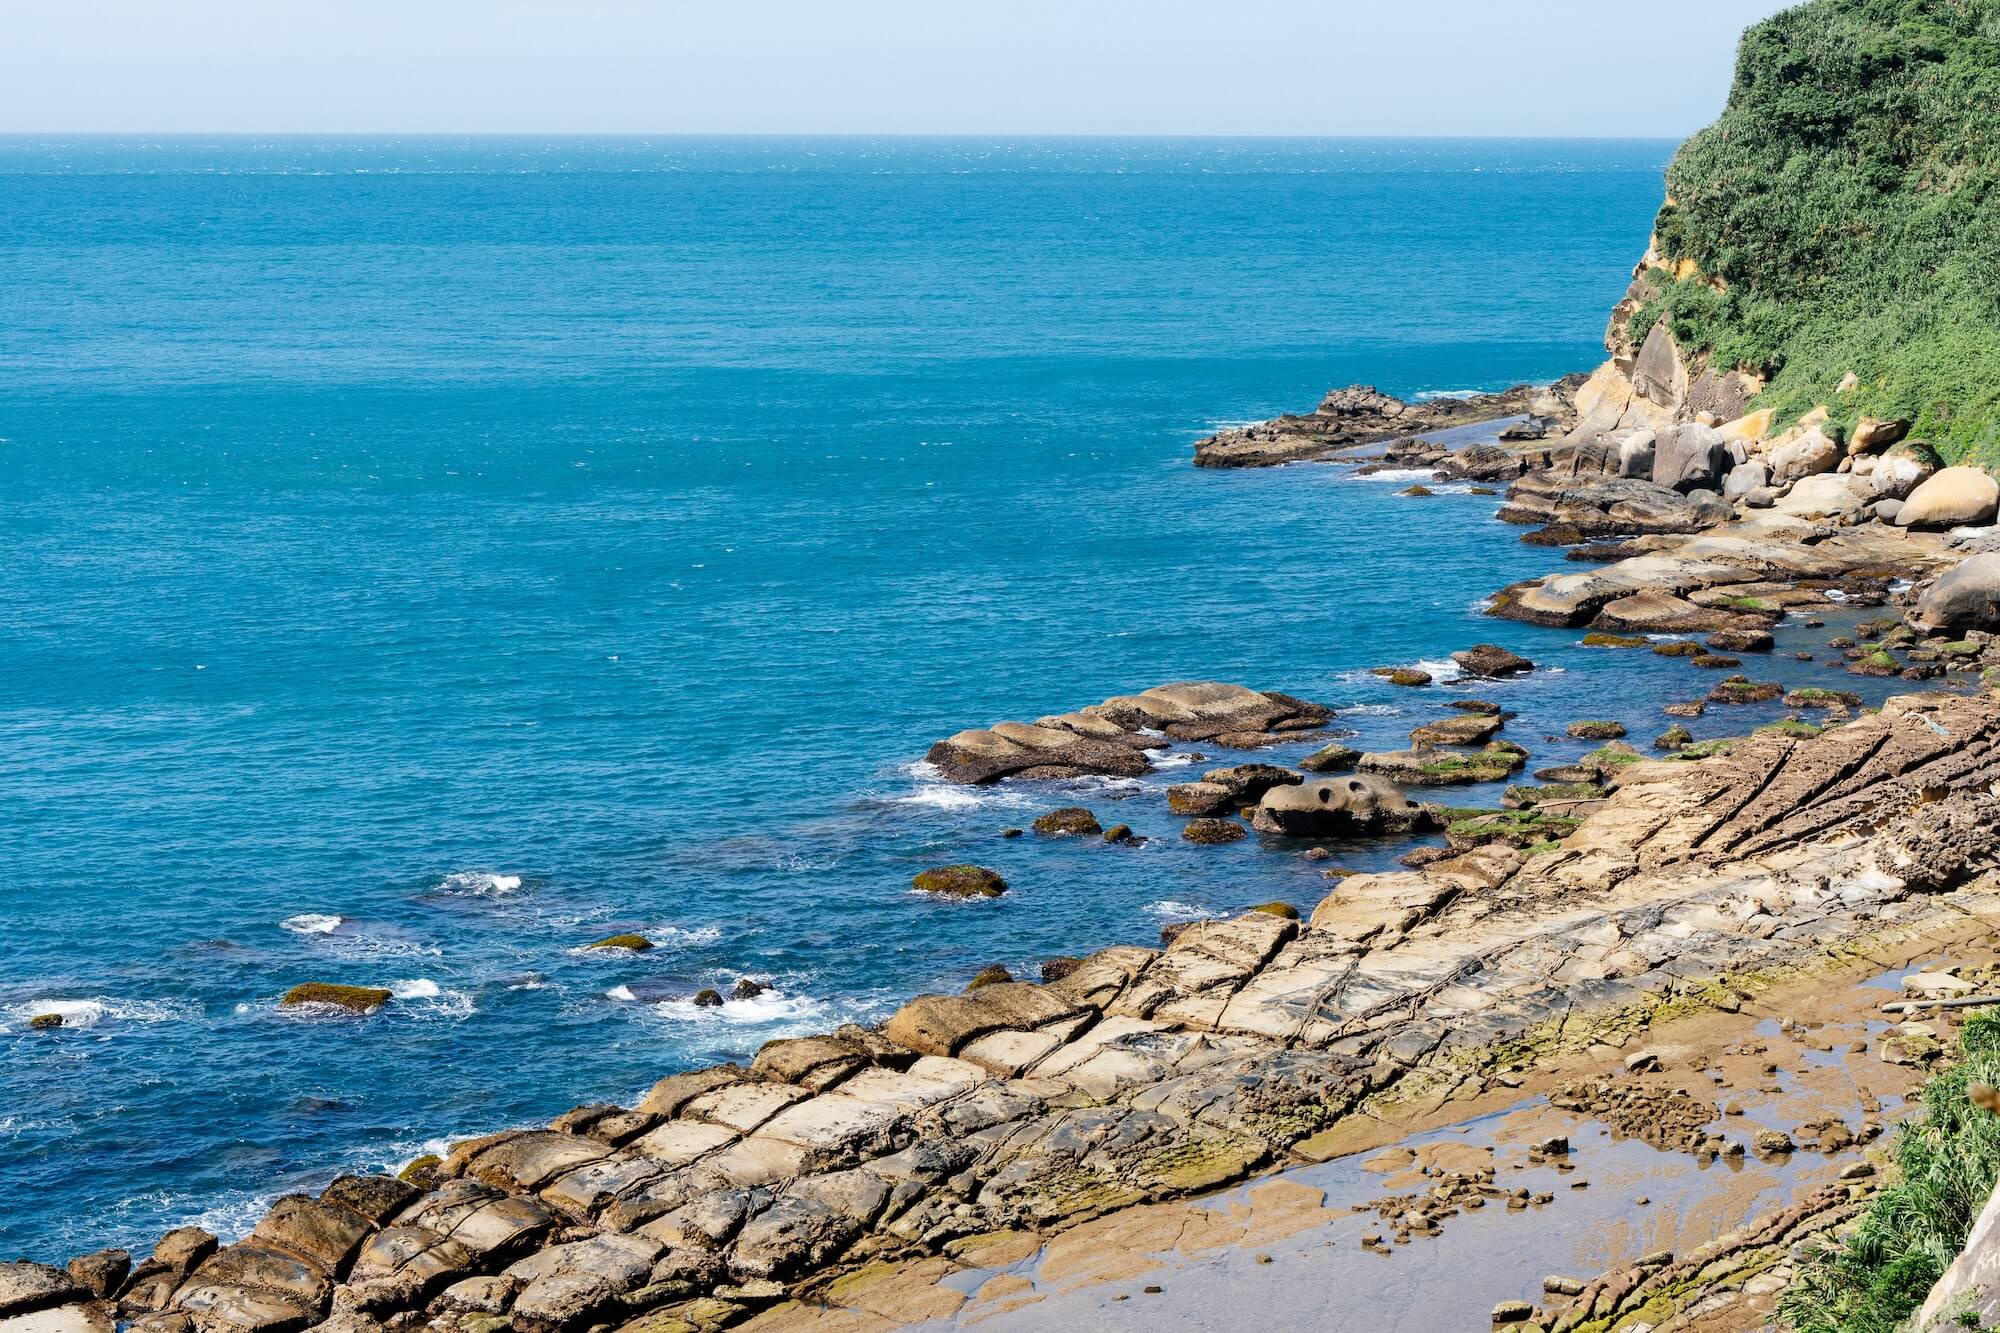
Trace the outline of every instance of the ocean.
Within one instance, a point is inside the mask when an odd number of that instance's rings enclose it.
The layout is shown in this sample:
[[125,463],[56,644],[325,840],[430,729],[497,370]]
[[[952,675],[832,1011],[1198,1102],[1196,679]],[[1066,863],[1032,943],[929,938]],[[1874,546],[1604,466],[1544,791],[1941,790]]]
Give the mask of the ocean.
[[[1660,197],[1667,142],[698,139],[0,139],[0,708],[0,1252],[53,1260],[190,1221],[239,1234],[273,1195],[593,1100],[629,1099],[675,1069],[751,1055],[763,1040],[872,1020],[997,961],[1031,977],[1045,957],[1156,939],[1161,925],[1283,897],[1307,911],[1330,887],[1297,843],[1183,844],[1159,791],[1201,762],[1135,781],[974,790],[943,785],[918,762],[931,742],[963,727],[1041,716],[1175,679],[1232,680],[1332,703],[1361,748],[1392,748],[1465,684],[1401,691],[1366,673],[1493,639],[1544,664],[1501,690],[1540,766],[1590,747],[1543,738],[1578,716],[1622,717],[1640,745],[1666,722],[1657,705],[1705,687],[1683,664],[1479,616],[1486,593],[1552,566],[1462,485],[1426,500],[1337,466],[1198,473],[1190,445],[1217,426],[1310,407],[1328,387],[1363,381],[1405,396],[1491,389],[1590,368]],[[1139,848],[1001,835],[1057,804],[1084,804],[1152,839]],[[367,1019],[297,1017],[276,1000],[305,980],[384,985],[398,998]],[[958,860],[995,866],[1014,887],[997,902],[937,903],[909,891],[916,870]],[[1337,847],[1338,865],[1388,867],[1407,842]],[[768,990],[709,1010],[689,997],[746,976]],[[580,947],[623,929],[659,942],[637,956]],[[1712,709],[1697,734],[1740,731],[1755,710]],[[1824,663],[1760,668],[1824,680]]]

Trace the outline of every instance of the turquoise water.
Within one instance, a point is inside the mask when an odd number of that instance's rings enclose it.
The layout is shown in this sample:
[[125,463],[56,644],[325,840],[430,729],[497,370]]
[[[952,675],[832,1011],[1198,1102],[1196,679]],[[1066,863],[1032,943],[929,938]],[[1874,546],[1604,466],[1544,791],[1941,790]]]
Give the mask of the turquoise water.
[[[1559,668],[1502,688],[1541,764],[1584,748],[1540,739],[1574,716],[1624,716],[1641,740],[1659,729],[1658,703],[1704,686],[1682,664],[1589,654],[1565,634],[1479,619],[1477,599],[1552,562],[1491,521],[1494,500],[1457,492],[1420,502],[1331,466],[1210,474],[1188,466],[1195,437],[1362,380],[1402,394],[1498,387],[1589,367],[1657,203],[1669,144],[1289,141],[0,141],[0,900],[0,1251],[54,1258],[191,1219],[240,1229],[267,1197],[341,1168],[396,1164],[437,1136],[527,1121],[589,1099],[628,1098],[677,1066],[747,1055],[765,1038],[881,1016],[917,990],[959,987],[978,968],[1153,937],[1165,921],[1285,897],[1308,908],[1327,887],[1295,843],[1195,849],[1178,841],[1155,782],[976,793],[938,786],[911,765],[939,735],[1186,677],[1236,680],[1341,705],[1363,745],[1394,746],[1443,696],[1395,691],[1364,672],[1494,638]],[[999,837],[1041,809],[1080,800],[1156,839],[1138,850]],[[283,1016],[275,998],[306,979],[392,985],[401,998],[362,1022]],[[920,901],[907,888],[916,869],[966,859],[1001,868],[1015,891],[976,907]],[[687,996],[748,974],[772,985],[759,999],[696,1011]],[[576,946],[625,928],[662,941],[646,956],[583,956]],[[1387,865],[1406,845],[1339,848],[1342,864]],[[60,1006],[63,1032],[27,1032],[25,1018]]]

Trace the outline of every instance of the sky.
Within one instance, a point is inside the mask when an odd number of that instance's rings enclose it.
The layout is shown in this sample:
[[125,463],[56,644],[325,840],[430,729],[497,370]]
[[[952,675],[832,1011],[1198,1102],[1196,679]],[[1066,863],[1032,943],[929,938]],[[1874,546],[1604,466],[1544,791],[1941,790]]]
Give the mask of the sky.
[[1773,0],[1679,0],[1669,8],[1600,0],[641,0],[64,0],[6,5],[6,37],[0,40],[0,133],[752,133],[1683,136],[1713,118],[1724,101],[1740,29],[1782,7]]

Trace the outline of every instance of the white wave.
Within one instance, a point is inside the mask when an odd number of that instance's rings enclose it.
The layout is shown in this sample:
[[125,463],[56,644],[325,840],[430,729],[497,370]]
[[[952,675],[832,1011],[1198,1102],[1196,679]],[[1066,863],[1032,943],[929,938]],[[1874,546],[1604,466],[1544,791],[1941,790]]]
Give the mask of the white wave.
[[1343,716],[1375,716],[1390,717],[1402,715],[1403,711],[1399,706],[1387,704],[1360,704],[1342,707],[1336,711]]
[[1215,914],[1200,906],[1175,900],[1160,900],[1146,905],[1143,910],[1151,914],[1173,921],[1192,921],[1206,919]]
[[665,1017],[684,1022],[720,1022],[743,1026],[764,1026],[781,1023],[797,1023],[815,1019],[828,1009],[826,1003],[810,996],[789,994],[773,989],[767,989],[756,996],[743,999],[730,998],[725,991],[723,1004],[716,1006],[697,1006],[692,997],[658,1001],[652,1005],[653,1011]]
[[717,926],[705,926],[690,928],[668,925],[648,932],[648,938],[652,939],[656,947],[690,947],[715,943],[722,938],[723,931]]
[[476,1010],[472,997],[463,992],[445,988],[427,977],[392,981],[387,986],[396,1001],[419,1005],[417,1012],[451,1018],[467,1017]]
[[1441,660],[1421,659],[1412,665],[1418,669],[1429,673],[1437,683],[1446,684],[1459,680],[1465,673],[1457,662],[1447,659]]
[[549,983],[541,975],[527,975],[507,984],[508,991],[536,991],[547,989]]
[[897,798],[895,803],[951,810],[976,809],[988,803],[981,796],[966,788],[940,786],[921,789],[916,792]]
[[292,933],[306,935],[327,935],[333,933],[344,921],[340,915],[329,914],[305,913],[292,916],[279,923],[281,928]]
[[632,1002],[637,998],[628,986],[621,984],[608,989],[604,993],[606,998],[622,1002]]
[[1823,595],[1829,600],[1838,603],[1845,603],[1848,599],[1847,595],[1842,589],[1825,589]]
[[1905,578],[1896,578],[1891,581],[1887,587],[1887,593],[1891,596],[1901,596],[1911,591],[1914,585],[1911,581]]
[[1429,390],[1421,391],[1413,395],[1411,401],[1418,402],[1428,402],[1443,399],[1456,399],[1463,400],[1478,397],[1488,391],[1477,389],[1450,389],[1448,390]]
[[1345,474],[1352,480],[1368,482],[1432,483],[1436,478],[1436,467],[1420,468],[1389,468],[1363,473],[1353,473]]
[[501,896],[518,891],[522,886],[523,881],[520,875],[486,871],[462,870],[445,875],[437,886],[440,892],[467,894],[475,896]]
[[1172,753],[1161,756],[1153,760],[1153,767],[1157,770],[1167,770],[1188,767],[1197,762],[1193,753]]
[[64,1029],[84,1029],[94,1027],[107,1020],[117,1023],[152,1024],[196,1020],[204,1015],[203,1006],[194,1001],[146,1000],[100,996],[88,998],[35,1000],[11,1006],[4,1013],[9,1022],[0,1024],[0,1031],[9,1031],[13,1023],[25,1024],[37,1016],[53,1014],[62,1017]]

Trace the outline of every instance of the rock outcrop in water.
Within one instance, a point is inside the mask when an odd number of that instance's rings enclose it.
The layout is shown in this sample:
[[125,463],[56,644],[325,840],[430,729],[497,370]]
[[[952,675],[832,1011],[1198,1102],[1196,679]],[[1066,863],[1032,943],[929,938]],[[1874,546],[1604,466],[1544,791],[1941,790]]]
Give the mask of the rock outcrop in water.
[[1548,387],[1521,386],[1496,394],[1441,398],[1411,404],[1364,385],[1330,391],[1313,414],[1282,416],[1269,421],[1218,432],[1195,445],[1195,465],[1214,468],[1262,467],[1325,458],[1352,447],[1514,416],[1535,418],[1539,430],[1548,430],[1573,417],[1570,396],[1578,381],[1563,381]]
[[949,781],[981,785],[1005,778],[1060,779],[1088,776],[1138,776],[1151,770],[1148,753],[1164,749],[1173,741],[1209,742],[1235,749],[1258,749],[1316,731],[1332,719],[1332,710],[1288,695],[1215,682],[1190,682],[1159,686],[1139,694],[1116,697],[1077,711],[1042,718],[1032,724],[1005,721],[987,728],[962,731],[933,745],[925,757]]
[[[427,1324],[448,1333],[565,1333],[603,1327],[650,1333],[721,1327],[781,1301],[818,1301],[838,1276],[891,1257],[950,1255],[969,1238],[1046,1233],[1130,1204],[1209,1189],[1275,1165],[1336,1154],[1363,1102],[1440,1098],[1497,1084],[1525,1050],[1617,1041],[1661,1013],[1736,1004],[1788,970],[1809,972],[1852,941],[1916,952],[1999,910],[2000,827],[1989,791],[2000,778],[2000,697],[1909,696],[1811,739],[1759,735],[1708,761],[1636,763],[1560,844],[1532,856],[1493,842],[1409,873],[1351,875],[1301,923],[1267,911],[1190,926],[1162,950],[1118,946],[1089,956],[1047,985],[1006,982],[912,1000],[883,1027],[769,1042],[751,1062],[667,1076],[633,1107],[582,1106],[541,1129],[508,1131],[453,1145],[427,1186],[353,1175],[279,1201],[240,1243],[175,1233],[106,1298],[58,1269],[16,1264],[0,1273],[0,1333],[106,1333],[118,1317],[141,1333],[365,1333]],[[761,1317],[780,1328],[808,1307]]]

